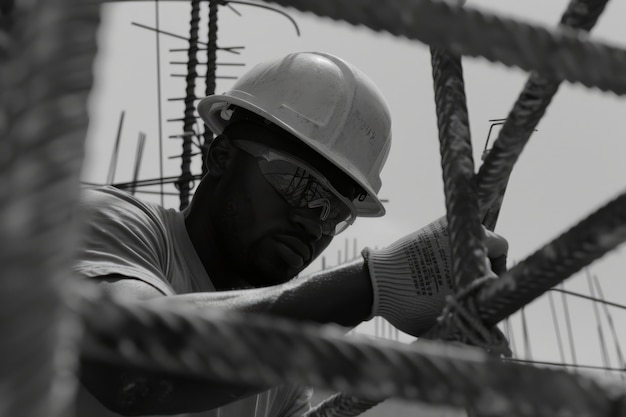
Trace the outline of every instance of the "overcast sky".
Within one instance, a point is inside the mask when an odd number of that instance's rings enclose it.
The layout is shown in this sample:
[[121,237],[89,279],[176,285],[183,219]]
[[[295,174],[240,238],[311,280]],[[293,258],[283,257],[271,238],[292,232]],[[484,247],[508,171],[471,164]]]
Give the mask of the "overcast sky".
[[[426,45],[286,9],[302,31],[298,38],[292,22],[277,13],[247,6],[235,5],[241,17],[227,7],[219,7],[219,47],[246,46],[239,54],[218,51],[218,63],[244,63],[245,67],[219,66],[219,76],[238,76],[255,63],[295,51],[313,50],[334,53],[359,67],[376,82],[389,102],[393,118],[393,145],[384,174],[380,198],[387,199],[387,215],[380,219],[359,219],[352,228],[339,236],[325,254],[326,265],[334,264],[365,246],[384,246],[445,213],[429,52]],[[510,242],[509,265],[521,260],[625,189],[626,128],[622,122],[626,111],[623,98],[578,86],[564,83],[513,171],[496,231],[505,236]],[[187,53],[170,51],[188,46],[185,41],[166,35],[160,36],[161,115],[159,120],[158,104],[156,38],[155,33],[132,24],[156,26],[154,2],[113,3],[104,7],[100,55],[96,65],[98,81],[91,100],[91,124],[83,179],[99,183],[105,183],[121,111],[125,111],[121,148],[115,181],[131,181],[138,135],[145,132],[147,138],[139,179],[159,177],[159,124],[164,141],[164,157],[180,154],[180,141],[166,137],[182,132],[182,123],[165,122],[183,115],[183,102],[166,100],[184,96],[184,79],[170,76],[184,73],[186,67],[169,63],[185,61]],[[477,165],[486,140],[491,119],[505,118],[526,80],[528,74],[480,59],[464,58],[464,69],[472,138]],[[533,359],[561,361],[554,324],[546,296],[526,309],[531,353],[524,348],[520,314],[512,318],[516,356],[523,358],[532,353]],[[467,5],[551,27],[558,21],[568,2],[563,0],[468,0]],[[580,363],[603,365],[594,308],[588,301],[568,298],[576,359]],[[589,272],[599,277],[606,298],[625,305],[626,283],[622,274],[626,263],[624,246],[591,266]],[[624,47],[626,3],[615,1],[609,4],[592,37]],[[184,36],[188,36],[189,6],[184,2],[160,2],[159,28]],[[573,361],[565,330],[567,326],[559,293],[554,295],[567,362]],[[626,312],[611,308],[612,319],[626,348]],[[616,349],[602,308],[602,330],[607,341],[611,366],[617,366]],[[584,274],[565,283],[568,290],[590,293]],[[179,175],[179,159],[164,160],[164,175]],[[216,92],[225,92],[233,80],[219,79]],[[178,207],[177,198],[166,198],[165,206]],[[140,195],[147,200],[160,201],[155,195]],[[363,331],[373,331],[371,322]],[[320,269],[320,261],[310,268]],[[199,85],[198,96],[205,89]]]

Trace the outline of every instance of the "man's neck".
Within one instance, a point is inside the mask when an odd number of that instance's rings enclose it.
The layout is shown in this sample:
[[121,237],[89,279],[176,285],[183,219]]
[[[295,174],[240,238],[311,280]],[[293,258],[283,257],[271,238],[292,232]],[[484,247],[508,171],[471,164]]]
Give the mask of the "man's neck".
[[251,287],[245,280],[236,278],[239,275],[235,268],[229,267],[230,263],[227,261],[227,257],[222,253],[220,247],[216,242],[216,232],[211,222],[208,213],[208,207],[194,207],[190,206],[184,213],[185,217],[185,227],[192,243],[213,285],[218,291],[249,288]]

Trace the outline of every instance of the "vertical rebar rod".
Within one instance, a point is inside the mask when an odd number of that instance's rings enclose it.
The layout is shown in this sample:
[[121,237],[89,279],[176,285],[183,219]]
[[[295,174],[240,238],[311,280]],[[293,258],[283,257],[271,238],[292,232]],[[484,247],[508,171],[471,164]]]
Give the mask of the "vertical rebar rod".
[[[596,318],[598,337],[599,343],[602,356],[603,365],[607,370],[608,374],[608,368],[611,367],[605,338],[600,314],[598,305],[596,301],[592,301],[595,320]],[[596,298],[595,295],[594,284],[593,286],[592,278],[588,269],[585,269],[586,276],[591,298]]]
[[40,416],[55,417],[71,417],[77,382],[79,324],[67,308],[65,296],[70,283],[72,261],[78,233],[78,201],[80,189],[79,175],[81,170],[88,122],[87,107],[89,92],[93,83],[92,69],[96,50],[96,31],[99,21],[99,2],[91,0],[34,0],[15,2],[16,17],[11,34],[11,48],[0,70],[0,121],[1,148],[0,157],[0,314],[0,417]]
[[[626,361],[620,345],[618,334],[617,334],[612,316],[610,313],[608,306],[605,301],[601,304],[603,305],[608,324],[615,344],[617,358],[619,365],[619,367],[626,368]],[[601,300],[606,301],[606,299],[604,296],[602,288],[599,281],[595,275],[592,278],[598,292],[598,295]],[[622,373],[622,379],[624,376]]]
[[[457,290],[468,285],[473,281],[487,275],[486,252],[480,220],[474,169],[473,155],[463,76],[461,57],[443,49],[431,47],[431,55],[439,135],[445,197],[452,262],[452,273]],[[450,337],[457,332],[444,325],[441,334]],[[473,417],[474,411],[467,409],[468,414]]]
[[559,352],[559,356],[562,363],[565,363],[565,357],[562,339],[561,333],[553,297],[551,290],[546,294],[548,295],[553,323],[557,339],[557,343]]
[[200,7],[200,0],[192,0],[191,6],[190,30],[187,63],[186,87],[185,104],[183,125],[181,164],[181,173],[177,185],[179,190],[180,202],[180,210],[185,209],[189,203],[192,179],[191,170],[191,164],[193,149],[193,142],[194,126],[196,122],[195,115],[196,86],[195,81],[198,75],[197,70],[198,61],[197,58],[199,35]]
[[119,147],[120,147],[122,131],[125,113],[123,110],[120,115],[120,119],[118,124],[118,128],[110,161],[109,170],[107,175],[106,184],[110,185],[114,183],[114,179],[117,167],[117,163],[119,155]]
[[[569,344],[572,361],[574,366],[574,370],[576,373],[576,368],[577,362],[575,346],[573,338],[573,331],[569,312],[569,308],[565,292],[561,292],[562,302],[564,313]],[[564,291],[564,286],[561,282],[560,286]]]
[[443,176],[448,225],[452,259],[452,272],[457,288],[461,288],[476,279],[486,275],[486,249],[482,239],[483,233],[481,229],[474,173],[474,166],[462,69],[461,57],[441,49],[431,48],[433,74]]
[[145,144],[146,134],[140,131],[138,138],[134,168],[130,192],[133,196],[135,194],[139,176],[139,173],[142,161]]
[[[159,177],[164,179],[164,163],[163,140],[162,111],[162,99],[161,76],[161,50],[160,41],[161,37],[160,22],[160,9],[159,0],[155,0],[155,28],[156,72],[157,108],[157,122],[158,138],[159,160]],[[164,189],[164,184],[161,180],[159,184],[160,192],[160,201],[161,205],[164,205],[164,198],[165,194]]]
[[525,359],[532,361],[533,357],[532,355],[532,351],[530,343],[530,337],[528,329],[525,311],[525,308],[522,308],[520,312],[521,317],[523,337],[525,353]]
[[512,356],[514,357],[516,356],[517,348],[515,336],[515,333],[510,322],[510,317],[507,317],[505,320],[504,326],[506,330],[506,334],[507,340],[509,340],[510,347],[512,352]]
[[[218,25],[218,6],[219,4],[217,0],[208,0],[209,9],[208,18],[208,35],[206,55],[207,59],[207,70],[205,82],[205,95],[207,96],[215,94],[216,86],[217,47]],[[206,174],[208,168],[206,164],[206,155],[208,148],[214,137],[210,129],[205,124],[203,136],[203,143],[201,147],[202,159],[202,173]]]

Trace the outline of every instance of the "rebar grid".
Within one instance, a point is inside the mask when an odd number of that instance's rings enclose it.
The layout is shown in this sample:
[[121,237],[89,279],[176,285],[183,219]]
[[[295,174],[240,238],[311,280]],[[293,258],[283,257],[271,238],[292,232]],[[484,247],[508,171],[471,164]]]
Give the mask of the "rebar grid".
[[[624,393],[560,371],[549,371],[495,361],[477,351],[441,345],[409,346],[348,340],[331,329],[277,320],[216,312],[203,317],[172,311],[153,311],[141,305],[116,303],[104,298],[86,296],[76,301],[87,332],[84,348],[88,355],[126,363],[232,381],[274,385],[286,381],[329,387],[372,398],[399,396],[437,404],[469,406],[484,415],[626,415]],[[21,90],[3,87],[0,97],[8,124],[0,126],[12,152],[3,153],[1,181],[9,186],[1,195],[0,235],[13,243],[0,251],[3,276],[0,309],[0,328],[21,329],[0,346],[5,360],[0,377],[17,375],[16,363],[31,365],[19,369],[28,381],[8,385],[18,391],[8,404],[8,415],[67,415],[67,402],[74,383],[66,377],[73,372],[72,360],[62,363],[64,369],[55,369],[54,357],[71,351],[58,349],[58,326],[68,325],[58,296],[60,279],[68,274],[72,236],[71,217],[78,190],[77,181],[82,153],[82,140],[86,129],[85,96],[91,85],[91,66],[95,49],[94,34],[80,31],[97,27],[97,2],[62,0],[28,3],[29,25],[17,25],[18,53],[4,72]],[[432,32],[432,45],[449,45],[455,51],[543,71],[556,79],[563,78],[623,94],[623,51],[585,40],[572,32],[552,32],[506,19],[501,19],[428,1],[419,1],[403,11],[395,1],[392,7],[374,10],[373,4],[360,10],[349,4],[351,12],[372,11],[370,18],[393,16],[399,32],[418,27],[414,38],[423,37],[422,29]],[[546,289],[546,285],[562,280],[626,239],[626,197],[622,195],[479,292],[481,319],[493,324]],[[530,58],[522,53],[520,46],[530,34],[541,39]],[[542,42],[557,42],[563,52],[553,59]],[[52,385],[67,390],[50,402]],[[572,69],[568,64],[574,57],[584,64]],[[34,345],[39,349],[36,354],[23,347]],[[511,54],[499,52],[493,42],[498,44]],[[314,8],[330,4],[308,2]],[[24,312],[23,304],[37,307]],[[457,28],[448,36],[441,31]],[[498,37],[509,30],[510,36]],[[43,91],[33,86],[47,86]]]
[[[443,174],[453,262],[453,274],[456,278],[455,282],[467,284],[477,277],[484,275],[484,271],[471,268],[477,260],[484,260],[484,249],[477,230],[470,230],[472,226],[478,227],[476,194],[480,196],[483,224],[490,230],[494,229],[510,173],[522,150],[558,89],[560,81],[550,79],[533,72],[509,115],[492,151],[476,176],[476,180],[481,188],[477,194],[474,172],[465,96],[463,84],[461,58],[441,49],[431,47],[439,132],[441,145]],[[356,416],[378,403],[338,392],[308,413],[310,417],[343,417]],[[561,25],[588,30],[592,29],[609,0],[572,0],[561,19]],[[449,317],[428,334],[448,338],[459,329],[450,328],[453,321]],[[470,298],[471,314],[477,314],[475,300]],[[464,262],[465,268],[457,267]]]

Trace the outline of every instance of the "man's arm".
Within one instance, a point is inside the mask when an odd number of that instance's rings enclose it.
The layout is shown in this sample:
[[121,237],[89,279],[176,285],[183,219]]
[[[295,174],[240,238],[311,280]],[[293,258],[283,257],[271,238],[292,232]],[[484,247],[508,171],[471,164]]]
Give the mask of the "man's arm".
[[243,312],[270,314],[297,320],[304,320],[322,323],[335,323],[343,326],[354,327],[370,316],[372,304],[372,287],[367,268],[362,258],[318,273],[294,279],[284,284],[262,288],[202,293],[193,293],[153,299],[149,302],[155,305],[163,304],[202,311],[208,307]]
[[[139,280],[119,276],[103,277],[100,284],[107,292],[116,297],[139,299],[158,308],[159,305],[175,306],[200,312],[210,307],[247,313],[261,313],[321,323],[332,323],[352,327],[370,316],[372,301],[371,282],[364,262],[360,260],[308,276],[295,279],[285,284],[264,288],[206,293],[192,293],[165,297],[153,287]],[[93,395],[107,407],[120,414],[131,415],[195,412],[214,408],[262,391],[270,387],[256,387],[234,386],[197,380],[193,378],[147,372],[137,369],[128,369],[85,359],[82,365],[81,380]]]

